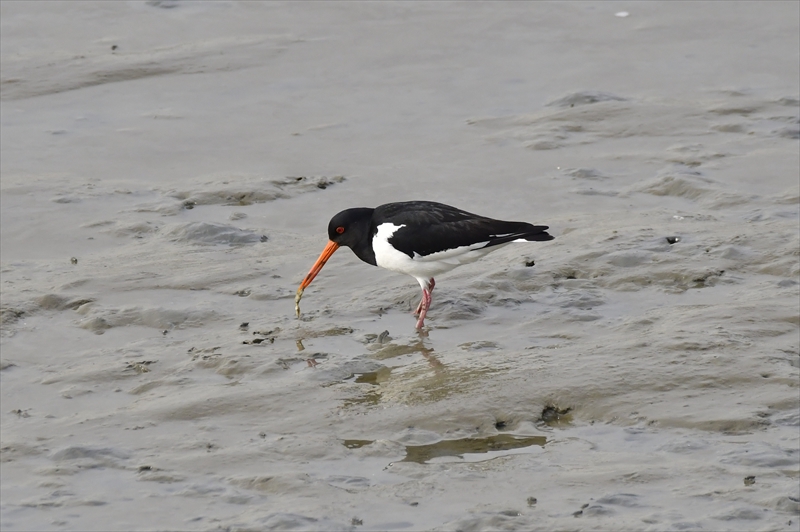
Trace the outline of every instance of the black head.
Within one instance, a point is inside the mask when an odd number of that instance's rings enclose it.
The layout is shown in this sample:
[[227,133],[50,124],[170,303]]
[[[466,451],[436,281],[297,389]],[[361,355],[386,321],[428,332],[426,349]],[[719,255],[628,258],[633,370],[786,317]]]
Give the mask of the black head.
[[[353,208],[341,212],[332,218],[329,224],[328,232],[330,240],[321,254],[309,272],[305,277],[297,291],[296,304],[298,303],[305,288],[310,284],[333,254],[341,246],[349,246],[360,259],[372,265],[376,265],[375,255],[371,243],[372,238],[371,223],[374,209],[366,208]],[[299,305],[295,308],[299,317]]]
[[366,239],[371,239],[370,230],[369,232],[371,219],[374,209],[368,208],[352,208],[340,212],[333,217],[329,223],[328,230],[328,235],[330,240],[342,246],[346,246],[352,248],[356,247]]
[[372,239],[372,216],[375,209],[369,208],[352,208],[340,212],[333,217],[329,223],[328,232],[329,239],[337,244],[351,248],[356,255],[364,261],[374,265],[375,261],[371,243]]

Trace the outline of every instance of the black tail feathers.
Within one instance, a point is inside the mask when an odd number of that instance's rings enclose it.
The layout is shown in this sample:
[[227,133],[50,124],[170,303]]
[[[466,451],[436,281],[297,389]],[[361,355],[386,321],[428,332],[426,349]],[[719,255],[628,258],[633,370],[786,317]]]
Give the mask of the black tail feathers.
[[552,240],[555,238],[545,231],[550,227],[546,226],[532,226],[532,228],[520,237],[528,241],[547,241]]

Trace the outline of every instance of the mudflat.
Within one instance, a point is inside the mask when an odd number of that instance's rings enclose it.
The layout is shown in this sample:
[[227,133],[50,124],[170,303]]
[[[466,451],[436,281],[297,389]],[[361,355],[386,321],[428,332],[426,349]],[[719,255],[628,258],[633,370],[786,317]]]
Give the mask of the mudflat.
[[[0,332],[0,526],[5,530],[795,530],[800,519],[800,148],[800,4],[793,2],[486,2],[4,2],[0,5],[1,73],[0,206],[2,325]],[[549,225],[553,242],[511,245],[439,278],[423,334],[413,328],[419,288],[413,279],[366,265],[341,249],[306,291],[299,320],[292,302],[298,285],[326,242],[327,220],[341,209],[415,199],[439,201],[485,216]]]

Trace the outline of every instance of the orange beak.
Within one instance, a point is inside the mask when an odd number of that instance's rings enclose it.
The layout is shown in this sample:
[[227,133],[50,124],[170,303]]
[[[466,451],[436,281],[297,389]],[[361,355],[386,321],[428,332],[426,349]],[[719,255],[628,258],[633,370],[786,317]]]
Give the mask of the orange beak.
[[336,250],[340,247],[336,242],[329,241],[325,248],[309,272],[305,277],[299,287],[298,293],[301,293],[313,280]]

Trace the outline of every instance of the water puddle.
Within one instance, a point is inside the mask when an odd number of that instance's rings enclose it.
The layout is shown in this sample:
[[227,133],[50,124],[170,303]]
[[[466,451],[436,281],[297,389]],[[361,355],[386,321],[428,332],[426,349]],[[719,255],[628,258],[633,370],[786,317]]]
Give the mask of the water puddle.
[[546,442],[546,436],[520,437],[509,434],[499,434],[485,438],[467,438],[456,440],[445,440],[431,444],[406,447],[406,457],[401,461],[418,463],[465,462],[479,462],[515,453],[510,451],[530,451],[530,447],[543,447]]
[[343,440],[343,445],[349,449],[357,449],[374,443],[374,440],[368,440],[351,439],[347,440]]
[[356,383],[364,383],[374,385],[379,385],[389,379],[392,369],[388,367],[382,367],[375,371],[358,374],[354,374]]
[[386,360],[406,355],[419,354],[425,357],[430,357],[435,349],[425,346],[422,340],[407,344],[402,344],[392,343],[378,344],[373,347],[374,353],[372,356],[375,360]]
[[[432,463],[461,462],[479,462],[513,454],[524,454],[533,452],[535,448],[542,448],[546,443],[546,436],[517,436],[510,434],[498,434],[483,438],[465,438],[454,440],[443,440],[435,443],[420,445],[405,445],[406,455],[400,462],[412,462],[421,464]],[[350,449],[356,449],[375,443],[371,440],[363,440],[351,439],[342,441],[344,446]]]

